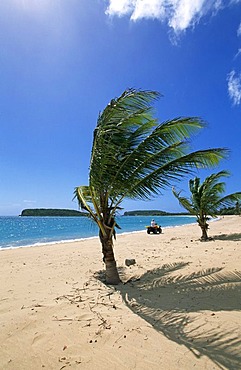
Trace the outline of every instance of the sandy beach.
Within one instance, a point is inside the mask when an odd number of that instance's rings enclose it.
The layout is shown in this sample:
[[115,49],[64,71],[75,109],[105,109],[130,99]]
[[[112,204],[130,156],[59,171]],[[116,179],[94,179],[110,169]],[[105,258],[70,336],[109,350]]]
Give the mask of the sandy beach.
[[[89,369],[93,370],[114,369],[167,369],[241,369],[241,216],[227,216],[210,224],[209,236],[214,237],[213,241],[199,242],[201,231],[197,225],[191,225],[165,229],[162,235],[149,235],[144,232],[122,235],[118,235],[115,244],[115,255],[123,283],[117,286],[106,286],[103,280],[104,265],[102,261],[101,248],[98,238],[77,242],[0,251],[0,270],[1,274],[0,297],[0,369],[16,370],[21,369]],[[128,258],[134,258],[137,263],[127,268],[124,260]]]

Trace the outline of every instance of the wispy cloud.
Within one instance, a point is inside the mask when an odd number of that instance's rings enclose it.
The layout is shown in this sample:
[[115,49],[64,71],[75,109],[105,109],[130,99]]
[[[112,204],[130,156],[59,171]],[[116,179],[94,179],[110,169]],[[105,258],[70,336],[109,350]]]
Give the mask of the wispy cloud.
[[237,53],[235,54],[234,59],[236,59],[241,53],[241,48],[239,48]]
[[[228,93],[234,105],[239,105],[241,102],[241,73],[237,73],[237,72],[233,70],[228,74],[227,78],[228,84]],[[234,61],[235,60],[241,55],[241,49],[240,47],[234,57]],[[241,21],[237,30],[237,36],[240,37],[241,35]],[[232,0],[233,3],[237,3],[241,1],[241,0]]]
[[233,102],[234,105],[239,105],[241,102],[241,72],[240,74],[236,74],[236,73],[233,69],[228,75],[227,79],[228,83],[228,92],[230,97]]
[[241,36],[241,22],[237,31],[237,36]]
[[[201,18],[209,13],[214,14],[224,7],[222,0],[212,0],[214,1],[206,0],[109,0],[109,4],[105,14],[112,16],[129,16],[131,21],[136,21],[145,18],[157,19],[168,24],[169,27],[177,34],[185,30],[190,27],[194,26],[199,22]],[[230,0],[229,4],[233,3],[234,0]],[[238,3],[240,0],[236,0]]]

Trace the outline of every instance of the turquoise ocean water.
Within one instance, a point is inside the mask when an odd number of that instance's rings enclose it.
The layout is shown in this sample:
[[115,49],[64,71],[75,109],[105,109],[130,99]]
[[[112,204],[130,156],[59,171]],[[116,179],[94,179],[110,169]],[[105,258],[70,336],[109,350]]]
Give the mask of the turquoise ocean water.
[[[13,217],[0,217],[0,249],[15,248],[23,246],[38,245],[49,243],[57,243],[67,241],[71,241],[98,236],[98,231],[97,227],[92,221],[85,217]],[[117,229],[117,235],[123,233],[128,233],[146,230],[145,226],[150,224],[151,217],[143,216],[121,216],[116,218],[118,223],[121,227],[121,231]],[[156,216],[154,220],[164,228],[188,224],[195,223],[195,217],[189,216]]]

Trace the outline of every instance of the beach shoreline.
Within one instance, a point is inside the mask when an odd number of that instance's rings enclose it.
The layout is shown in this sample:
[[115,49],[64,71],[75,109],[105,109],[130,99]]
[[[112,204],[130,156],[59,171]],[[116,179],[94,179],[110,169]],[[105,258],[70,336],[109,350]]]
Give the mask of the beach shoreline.
[[[88,218],[64,217],[24,217],[19,220],[19,217],[12,217],[2,216],[0,219],[0,250],[5,249],[36,246],[49,245],[57,243],[68,243],[98,237],[98,228],[96,224]],[[121,218],[117,216],[117,222],[120,226],[121,230],[117,229],[117,235],[128,233],[133,233],[141,231],[145,232],[146,228],[145,226],[150,222],[150,218],[147,216],[125,216]],[[183,216],[157,216],[156,221],[164,227],[178,225],[184,225],[195,222],[195,216]]]
[[[115,256],[123,283],[115,287],[105,285],[103,279],[104,265],[102,261],[101,247],[97,237],[73,242],[9,249],[4,249],[0,255],[1,284],[0,289],[0,333],[1,345],[0,368],[10,370],[35,368],[58,369],[68,368],[75,369],[103,369],[107,367],[114,369],[196,369],[239,369],[241,362],[241,304],[240,300],[241,284],[241,216],[226,216],[210,224],[209,236],[215,239],[209,242],[200,242],[201,231],[197,224],[192,224],[164,229],[162,235],[148,235],[142,232],[118,234],[115,243]],[[124,265],[127,258],[136,259],[136,265],[128,267]]]
[[[86,237],[71,239],[63,239],[54,241],[42,242],[38,242],[27,244],[22,245],[6,246],[0,247],[0,253],[5,250],[23,248],[36,247],[49,246],[57,244],[67,244],[71,243],[82,242],[91,239],[95,239],[99,240],[99,236],[88,236],[90,237]],[[144,230],[127,231],[119,232],[116,233],[117,237],[118,238],[123,235],[129,235],[142,233],[146,233],[146,229],[142,229]],[[192,223],[188,224],[173,225],[167,226],[163,226],[162,229],[164,231],[169,228],[184,227],[188,225],[196,225],[196,221]],[[210,222],[215,222],[221,219],[218,217],[213,219],[210,219],[209,223]],[[185,216],[187,217],[191,217],[193,218],[195,216]],[[178,217],[180,216],[176,216],[174,217]]]

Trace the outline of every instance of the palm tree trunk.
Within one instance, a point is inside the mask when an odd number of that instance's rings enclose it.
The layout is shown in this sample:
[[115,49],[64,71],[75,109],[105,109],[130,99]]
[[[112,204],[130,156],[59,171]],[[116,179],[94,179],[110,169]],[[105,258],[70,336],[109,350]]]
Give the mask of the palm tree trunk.
[[197,215],[197,221],[202,231],[202,235],[200,240],[202,241],[206,241],[210,239],[209,238],[207,234],[207,231],[209,227],[208,223],[206,222],[207,218],[207,217],[202,211],[200,215],[201,216]]
[[112,237],[111,235],[104,237],[100,233],[99,237],[102,245],[103,261],[105,262],[106,268],[106,283],[109,284],[113,285],[117,285],[121,282],[119,275],[116,264],[115,257],[114,258],[113,243]]
[[208,226],[209,225],[205,222],[201,224],[198,225],[201,227],[202,232],[201,241],[205,241],[209,240],[209,238],[207,234]]
[[201,240],[204,241],[208,240],[208,237],[207,232],[205,226],[203,227],[201,227],[202,233]]

